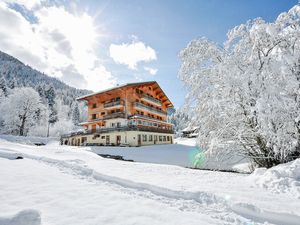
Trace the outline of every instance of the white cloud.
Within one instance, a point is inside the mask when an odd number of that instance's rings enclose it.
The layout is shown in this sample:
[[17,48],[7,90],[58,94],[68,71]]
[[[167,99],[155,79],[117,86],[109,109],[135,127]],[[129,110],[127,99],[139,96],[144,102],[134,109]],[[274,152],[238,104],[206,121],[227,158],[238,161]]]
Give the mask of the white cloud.
[[41,5],[33,10],[33,13],[36,18],[36,22],[29,21],[17,11],[8,7],[6,3],[0,3],[0,50],[12,55],[27,64],[51,76],[58,77],[70,85],[80,88],[90,89],[96,91],[115,85],[115,81],[111,73],[106,70],[104,66],[100,64],[100,59],[96,52],[98,34],[95,28],[94,22],[92,17],[86,13],[78,14],[73,14],[67,11],[64,7],[46,6]]
[[122,45],[111,44],[110,47],[110,56],[115,62],[120,64],[127,65],[129,69],[137,69],[137,64],[140,62],[148,62],[157,59],[155,50],[149,46],[146,46],[143,42],[139,41],[140,42],[133,42],[130,44],[126,43],[120,44]]
[[156,75],[157,71],[159,70],[154,68],[148,67],[144,67],[144,70],[148,72],[152,75]]

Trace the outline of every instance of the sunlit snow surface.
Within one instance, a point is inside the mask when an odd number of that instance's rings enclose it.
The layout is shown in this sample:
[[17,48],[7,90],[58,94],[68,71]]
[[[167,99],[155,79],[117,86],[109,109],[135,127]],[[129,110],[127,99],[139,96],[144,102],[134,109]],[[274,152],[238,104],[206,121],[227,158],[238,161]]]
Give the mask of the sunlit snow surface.
[[[31,145],[26,145],[0,140],[0,150],[6,153],[0,159],[0,224],[23,225],[20,221],[16,223],[11,222],[20,215],[29,218],[26,224],[38,224],[41,217],[41,224],[73,224],[123,224],[127,225],[138,224],[148,225],[157,224],[204,224],[265,224],[278,224],[290,225],[299,224],[300,219],[299,170],[300,160],[268,170],[258,170],[255,174],[251,175],[194,170],[172,165],[166,165],[120,161],[102,158],[92,152],[90,148],[63,146],[53,143],[39,147]],[[24,159],[13,160],[14,155],[23,155]]]

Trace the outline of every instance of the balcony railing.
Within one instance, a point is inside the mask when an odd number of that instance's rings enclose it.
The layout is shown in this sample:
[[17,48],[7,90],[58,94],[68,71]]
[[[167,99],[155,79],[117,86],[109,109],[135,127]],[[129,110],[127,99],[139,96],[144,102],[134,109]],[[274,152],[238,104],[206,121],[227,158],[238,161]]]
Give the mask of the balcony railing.
[[117,113],[108,114],[103,116],[103,119],[107,119],[120,118],[125,118],[125,113],[123,112],[115,112]]
[[128,117],[131,119],[135,119],[144,118],[144,119],[153,121],[158,123],[162,123],[172,125],[174,125],[165,121],[154,118],[149,116],[138,114],[133,114],[135,115]]
[[159,100],[153,97],[146,94],[145,93],[142,97],[144,100],[149,101],[152,103],[153,103],[160,106],[162,105],[162,102]]
[[105,128],[107,127],[102,128],[98,128],[95,130],[88,130],[84,132],[71,133],[69,134],[63,135],[60,137],[65,138],[66,138],[79,135],[84,135],[97,134],[113,132],[120,131],[144,131],[148,132],[165,133],[172,134],[174,133],[173,129],[166,129],[154,127],[150,127],[139,125],[126,125],[128,126],[111,127]]
[[159,114],[163,116],[166,116],[167,114],[167,113],[161,110],[157,109],[153,107],[151,107],[139,102],[135,102],[134,105],[137,109],[138,108],[145,110],[150,111],[154,113]]
[[120,100],[119,101],[115,101],[104,103],[104,108],[107,108],[116,106],[120,106],[124,105],[124,102]]

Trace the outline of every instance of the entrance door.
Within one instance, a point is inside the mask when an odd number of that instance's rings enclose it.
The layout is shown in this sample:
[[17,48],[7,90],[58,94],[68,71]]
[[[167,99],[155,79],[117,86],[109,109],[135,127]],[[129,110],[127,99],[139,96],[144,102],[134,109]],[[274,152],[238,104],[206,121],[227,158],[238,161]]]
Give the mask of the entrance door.
[[108,134],[106,137],[106,145],[109,145],[110,143],[110,136]]
[[141,144],[141,136],[142,135],[138,134],[138,146],[142,145]]
[[120,145],[121,143],[121,137],[122,136],[118,135],[116,137],[116,145]]
[[95,133],[96,131],[96,125],[92,125],[92,133]]

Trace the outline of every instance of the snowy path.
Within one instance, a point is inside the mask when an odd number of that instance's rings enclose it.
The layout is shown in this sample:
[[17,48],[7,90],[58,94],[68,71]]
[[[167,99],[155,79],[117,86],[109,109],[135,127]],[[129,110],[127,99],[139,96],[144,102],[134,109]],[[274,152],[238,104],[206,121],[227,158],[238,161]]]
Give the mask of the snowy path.
[[[7,177],[0,180],[0,187],[1,191],[0,202],[1,213],[8,215],[21,209],[34,209],[41,211],[41,215],[43,224],[199,224],[199,220],[203,224],[224,224],[225,220],[229,220],[225,223],[231,224],[239,219],[235,216],[231,217],[221,204],[215,204],[212,200],[210,204],[207,202],[209,197],[206,196],[205,205],[191,200],[180,199],[175,196],[171,196],[167,197],[155,194],[148,190],[139,189],[134,189],[111,182],[107,182],[100,179],[93,179],[85,174],[78,174],[78,171],[58,165],[44,163],[27,159],[13,161],[5,159],[0,159],[1,166],[0,177]],[[9,173],[9,178],[5,175]]]
[[42,224],[198,224],[274,224],[295,225],[300,221],[299,208],[299,199],[287,194],[280,195],[270,193],[263,189],[252,187],[244,175],[190,170],[173,166],[123,162],[103,159],[89,152],[82,151],[78,148],[55,146],[36,147],[16,144],[0,141],[0,151],[10,152],[14,155],[20,151],[26,159],[20,160],[11,160],[0,158],[0,177],[0,204],[1,212],[0,217],[12,215],[24,209],[35,209],[41,212]]

